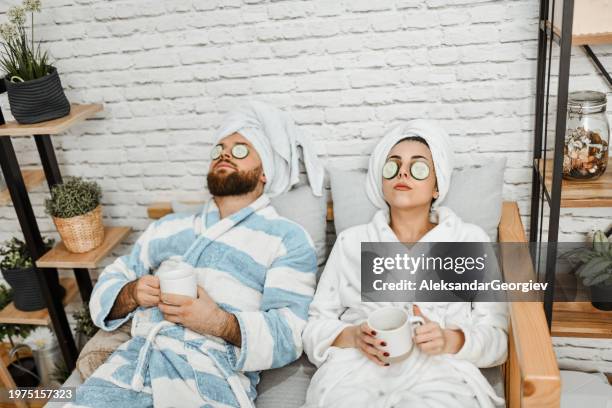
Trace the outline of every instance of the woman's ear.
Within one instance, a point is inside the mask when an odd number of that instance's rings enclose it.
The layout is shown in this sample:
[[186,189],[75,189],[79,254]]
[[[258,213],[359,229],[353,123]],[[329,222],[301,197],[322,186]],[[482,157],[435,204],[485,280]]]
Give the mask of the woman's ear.
[[439,197],[439,193],[437,189],[436,189],[433,194],[433,198],[436,199]]

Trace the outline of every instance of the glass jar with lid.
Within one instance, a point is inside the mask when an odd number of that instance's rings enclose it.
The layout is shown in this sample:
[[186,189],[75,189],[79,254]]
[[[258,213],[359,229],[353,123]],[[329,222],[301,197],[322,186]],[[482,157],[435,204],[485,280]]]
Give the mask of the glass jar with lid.
[[607,166],[610,128],[606,113],[607,99],[605,93],[594,91],[579,91],[570,93],[568,97],[567,130],[565,137],[563,168],[563,178],[574,180],[595,179],[603,174]]

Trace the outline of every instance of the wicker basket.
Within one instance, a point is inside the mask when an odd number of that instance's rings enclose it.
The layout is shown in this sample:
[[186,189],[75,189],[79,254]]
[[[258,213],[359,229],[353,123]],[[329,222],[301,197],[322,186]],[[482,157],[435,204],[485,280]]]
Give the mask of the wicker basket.
[[93,210],[85,214],[79,216],[68,218],[59,218],[53,217],[53,220],[67,250],[74,253],[82,253],[90,251],[96,248],[102,244],[104,239],[104,227],[102,221],[102,210],[100,205]]

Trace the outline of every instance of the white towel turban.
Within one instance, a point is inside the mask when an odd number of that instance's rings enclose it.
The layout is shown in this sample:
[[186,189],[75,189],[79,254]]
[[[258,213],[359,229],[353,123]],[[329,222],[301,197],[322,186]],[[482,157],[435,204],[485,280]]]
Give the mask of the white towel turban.
[[263,102],[250,100],[226,115],[217,131],[215,138],[215,144],[225,137],[237,132],[246,138],[254,147],[262,160],[263,170],[267,180],[264,190],[269,196],[273,197],[288,191],[293,186],[299,182],[299,152],[298,147],[302,147],[302,155],[311,188],[314,194],[318,196],[322,195],[324,179],[324,169],[308,137],[302,133],[288,114]]
[[440,205],[449,190],[453,166],[453,151],[450,139],[447,133],[435,123],[424,120],[414,120],[396,126],[385,135],[376,146],[370,157],[366,185],[367,196],[376,207],[388,211],[388,206],[384,198],[382,190],[382,170],[389,152],[397,142],[405,138],[413,136],[421,136],[428,144],[431,152],[435,170],[439,195],[432,206],[434,208]]

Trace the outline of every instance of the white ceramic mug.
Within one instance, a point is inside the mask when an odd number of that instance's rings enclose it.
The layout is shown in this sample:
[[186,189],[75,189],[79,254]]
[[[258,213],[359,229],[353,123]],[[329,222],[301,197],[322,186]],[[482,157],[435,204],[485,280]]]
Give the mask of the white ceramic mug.
[[391,306],[379,309],[370,314],[367,321],[370,328],[376,331],[376,338],[382,340],[388,344],[383,349],[389,353],[389,358],[382,359],[386,362],[395,362],[407,357],[414,345],[413,339],[415,326],[424,323],[423,317],[410,315],[405,309]]
[[170,258],[162,263],[158,269],[156,274],[160,281],[160,289],[163,294],[174,294],[191,297],[192,298],[197,298],[197,278],[195,272],[191,266],[179,259]]

